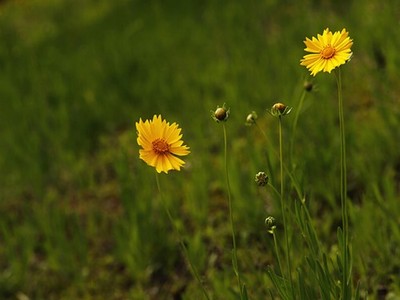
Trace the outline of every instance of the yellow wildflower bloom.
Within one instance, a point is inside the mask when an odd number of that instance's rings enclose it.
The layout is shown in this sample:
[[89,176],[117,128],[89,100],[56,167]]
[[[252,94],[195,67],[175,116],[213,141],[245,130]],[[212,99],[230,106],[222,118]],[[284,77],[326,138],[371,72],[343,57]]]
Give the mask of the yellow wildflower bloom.
[[165,120],[162,120],[161,115],[157,116],[155,114],[152,120],[146,120],[144,123],[141,118],[138,123],[136,121],[136,127],[138,135],[137,142],[143,149],[139,149],[139,157],[149,165],[155,167],[156,171],[159,173],[163,172],[168,173],[169,170],[178,170],[186,163],[176,156],[184,156],[190,153],[189,148],[185,145],[183,145],[181,130],[176,123],[171,124]]
[[322,71],[330,73],[335,68],[347,62],[352,57],[351,47],[353,44],[353,40],[348,37],[348,33],[345,28],[341,32],[337,31],[333,34],[328,28],[324,30],[322,35],[318,34],[318,39],[313,36],[311,41],[308,37],[304,42],[307,47],[303,50],[313,53],[305,55],[301,61],[301,65],[306,66],[311,71],[311,75],[315,76],[318,72]]

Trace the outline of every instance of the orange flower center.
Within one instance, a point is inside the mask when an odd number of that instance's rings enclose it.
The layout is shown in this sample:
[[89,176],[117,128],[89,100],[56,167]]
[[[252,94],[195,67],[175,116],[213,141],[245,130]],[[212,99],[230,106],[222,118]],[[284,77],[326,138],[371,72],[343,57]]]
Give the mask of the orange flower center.
[[327,45],[321,52],[321,55],[323,59],[329,59],[333,57],[336,51],[331,45]]
[[157,154],[163,154],[169,152],[169,144],[163,139],[158,138],[152,142],[152,147],[153,151]]

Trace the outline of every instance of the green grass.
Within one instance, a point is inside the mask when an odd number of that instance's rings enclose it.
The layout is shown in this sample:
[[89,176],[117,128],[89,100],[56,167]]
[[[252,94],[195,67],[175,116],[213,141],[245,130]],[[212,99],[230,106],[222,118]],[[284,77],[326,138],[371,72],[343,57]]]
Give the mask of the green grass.
[[[263,222],[268,215],[276,217],[280,251],[285,252],[279,200],[271,189],[256,187],[253,176],[259,171],[267,172],[273,185],[279,188],[278,123],[265,112],[276,102],[284,102],[295,110],[302,91],[304,80],[312,80],[316,88],[306,96],[298,123],[293,152],[294,174],[303,193],[319,239],[329,258],[335,258],[338,248],[336,232],[341,223],[340,194],[339,132],[335,78],[324,73],[311,78],[299,62],[304,53],[303,39],[319,33],[327,27],[334,31],[346,27],[354,41],[354,58],[342,67],[343,91],[346,126],[350,235],[353,247],[353,281],[360,284],[361,297],[371,299],[396,299],[400,298],[400,156],[399,47],[398,22],[400,14],[397,3],[363,0],[334,4],[327,1],[210,1],[84,1],[4,1],[0,8],[0,299],[15,299],[24,295],[32,299],[202,299],[201,290],[184,263],[177,239],[159,200],[154,171],[139,159],[134,122],[159,114],[182,127],[184,142],[192,148],[184,170],[159,177],[165,200],[182,232],[192,261],[197,267],[213,299],[238,299],[236,282],[231,263],[231,237],[223,161],[224,149],[222,127],[210,118],[210,111],[226,102],[232,113],[227,123],[229,168],[240,272],[251,299],[268,299],[273,286],[267,272],[267,266],[277,267],[273,240]],[[293,228],[292,264],[303,267],[308,249],[300,239],[300,225]],[[268,142],[257,128],[244,126],[246,115],[254,110],[259,114],[258,124],[268,136]],[[294,112],[284,119],[283,132],[288,152]],[[295,203],[297,196],[287,177],[286,196]],[[293,275],[297,281],[314,282],[312,278],[297,277],[297,270]],[[267,169],[267,153],[271,159],[271,169]]]

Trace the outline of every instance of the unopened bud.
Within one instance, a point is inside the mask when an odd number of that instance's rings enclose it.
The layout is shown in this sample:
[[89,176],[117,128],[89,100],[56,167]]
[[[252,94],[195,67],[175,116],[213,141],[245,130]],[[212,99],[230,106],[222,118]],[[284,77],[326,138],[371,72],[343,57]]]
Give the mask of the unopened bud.
[[229,117],[230,109],[227,109],[225,105],[225,104],[221,107],[217,107],[217,109],[213,112],[212,113],[212,117],[215,121],[219,122],[222,121],[226,121]]
[[246,120],[245,125],[250,126],[254,124],[255,124],[256,120],[258,117],[256,113],[257,112],[252,111],[246,118]]
[[268,175],[264,172],[258,172],[255,177],[255,182],[256,182],[258,186],[263,186],[267,185],[269,180]]
[[271,216],[270,216],[265,219],[265,224],[267,227],[268,232],[272,234],[273,234],[275,229],[276,229],[275,220],[275,218]]
[[307,92],[311,92],[314,86],[314,84],[312,82],[306,81],[303,86],[304,88]]
[[288,114],[291,112],[292,108],[285,105],[286,104],[280,103],[275,103],[272,107],[270,111],[268,112],[273,116],[283,116]]

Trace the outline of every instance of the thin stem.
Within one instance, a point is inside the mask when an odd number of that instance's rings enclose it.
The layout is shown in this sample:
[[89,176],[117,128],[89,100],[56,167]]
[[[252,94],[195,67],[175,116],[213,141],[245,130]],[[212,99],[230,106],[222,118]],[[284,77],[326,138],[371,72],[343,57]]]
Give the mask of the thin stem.
[[[259,125],[256,121],[254,122],[256,126],[262,134],[267,142],[268,143],[267,148],[269,149],[273,149],[273,148],[269,146],[271,145],[268,137],[265,132]],[[274,178],[273,173],[272,175],[273,170],[269,153],[267,152],[266,156],[267,160],[267,165],[268,171],[270,174],[272,178]],[[276,151],[274,154],[276,155]]]
[[288,225],[287,223],[285,211],[286,207],[284,200],[284,184],[283,161],[283,149],[282,126],[282,118],[283,117],[279,116],[279,149],[280,167],[281,187],[280,185],[281,206],[282,216],[285,236],[286,244],[286,257],[288,269],[290,286],[293,299],[294,300],[295,299],[293,283],[291,271],[291,262],[289,250],[290,250],[289,243],[289,234]]
[[[297,182],[294,177],[294,176],[289,169],[287,165],[285,165],[282,161],[285,170],[288,175],[289,175],[292,182],[295,187],[297,192],[300,199],[304,199],[300,191],[300,188]],[[270,157],[267,152],[267,163],[269,171],[271,174],[272,180],[274,177],[272,173],[273,171],[272,165],[270,161]],[[268,137],[263,129],[259,126],[257,122],[255,121],[256,126],[260,131],[266,140],[268,144],[270,143]],[[269,183],[268,185],[273,188],[274,192],[280,197],[280,194],[273,185]],[[271,147],[268,148],[272,148],[272,151],[275,156],[278,156],[278,152],[274,149]]]
[[[275,229],[272,229],[271,232],[273,236],[274,244],[274,246],[278,262],[279,272],[280,270],[280,275],[283,276],[283,271],[280,256],[279,254],[277,241]],[[280,197],[280,194],[274,186],[270,183],[268,183],[268,184],[276,194],[276,195]]]
[[227,149],[227,136],[225,123],[223,123],[224,143],[225,170],[226,182],[227,186],[228,198],[229,213],[231,229],[232,239],[233,250],[232,251],[232,259],[233,267],[237,280],[239,288],[240,294],[241,299],[245,299],[244,298],[241,279],[239,269],[238,270],[237,254],[236,239],[235,234],[233,217],[232,208],[231,189],[230,184],[228,168]]
[[254,123],[263,135],[266,140],[269,145],[270,143],[269,139],[265,132],[259,125],[255,119]]
[[348,250],[349,240],[348,223],[347,200],[347,185],[346,162],[346,152],[345,129],[343,107],[341,73],[339,68],[335,73],[336,77],[338,93],[338,109],[340,128],[340,140],[341,144],[340,155],[340,175],[341,173],[340,187],[341,205],[342,213],[343,241],[342,245],[343,263],[342,285],[343,293],[343,300],[349,299],[350,295],[348,295],[348,287],[350,274],[348,269],[349,263]]
[[274,246],[278,262],[279,270],[282,277],[283,275],[282,266],[280,256],[279,254],[277,241],[276,234],[274,229],[272,229],[272,233],[274,242]]
[[277,190],[271,183],[268,183],[268,187],[269,185],[276,194],[280,199],[280,192],[278,191]]
[[180,246],[183,254],[190,268],[193,275],[198,282],[201,288],[204,295],[205,299],[210,300],[210,298],[205,288],[196,268],[191,261],[186,247],[181,234],[178,228],[175,223],[171,213],[167,205],[164,203],[160,186],[159,177],[157,172],[156,174],[156,180],[157,186],[161,201],[169,220],[175,232],[178,237]]

